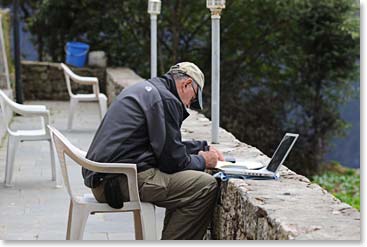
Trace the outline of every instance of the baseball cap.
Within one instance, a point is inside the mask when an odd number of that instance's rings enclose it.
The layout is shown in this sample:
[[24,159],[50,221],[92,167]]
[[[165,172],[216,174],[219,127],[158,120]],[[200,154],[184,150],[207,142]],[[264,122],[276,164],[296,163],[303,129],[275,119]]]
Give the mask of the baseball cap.
[[204,75],[202,71],[200,70],[198,66],[193,63],[189,62],[181,62],[174,65],[172,66],[168,72],[179,72],[184,74],[192,78],[193,80],[198,86],[197,100],[191,104],[191,108],[195,109],[199,109],[201,110],[203,109],[202,96],[202,92],[204,85]]

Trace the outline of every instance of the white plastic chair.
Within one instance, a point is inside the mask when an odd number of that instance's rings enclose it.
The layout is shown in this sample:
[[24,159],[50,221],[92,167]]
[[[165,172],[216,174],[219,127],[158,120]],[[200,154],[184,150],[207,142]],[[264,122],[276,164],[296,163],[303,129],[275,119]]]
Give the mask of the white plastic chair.
[[[85,227],[89,214],[100,213],[127,212],[133,212],[134,216],[135,235],[136,239],[143,240],[155,240],[158,238],[156,224],[155,208],[154,204],[141,202],[139,197],[137,181],[137,172],[135,164],[109,163],[102,163],[94,162],[85,158],[86,153],[73,145],[56,129],[52,126],[48,126],[59,158],[63,177],[70,198],[70,202],[68,222],[66,240],[82,240]],[[68,168],[65,161],[65,154],[79,165],[90,170],[103,173],[118,173],[125,174],[128,178],[130,202],[124,202],[122,209],[115,209],[111,207],[106,203],[99,203],[92,194],[85,194],[82,196],[76,196],[73,192],[70,183],[68,172]]]
[[[101,93],[99,87],[98,78],[94,77],[84,77],[77,75],[67,66],[63,63],[60,64],[64,72],[67,88],[70,98],[70,104],[68,122],[68,129],[70,130],[72,127],[73,118],[76,107],[79,102],[98,102],[99,106],[99,111],[101,120],[103,118],[107,110],[107,98],[105,94]],[[93,94],[74,94],[72,91],[71,84],[70,80],[83,85],[89,85],[93,87]]]
[[[56,182],[56,174],[55,159],[49,131],[46,126],[49,124],[49,112],[44,105],[25,105],[19,104],[13,101],[0,89],[0,100],[1,106],[9,137],[8,138],[8,142],[6,159],[5,180],[5,186],[9,187],[12,186],[12,181],[14,166],[14,162],[16,150],[19,142],[28,141],[48,141],[50,146],[51,160],[51,166],[52,180]],[[11,119],[13,112],[17,113],[25,117],[41,117],[41,129],[25,130],[12,130],[10,125]]]

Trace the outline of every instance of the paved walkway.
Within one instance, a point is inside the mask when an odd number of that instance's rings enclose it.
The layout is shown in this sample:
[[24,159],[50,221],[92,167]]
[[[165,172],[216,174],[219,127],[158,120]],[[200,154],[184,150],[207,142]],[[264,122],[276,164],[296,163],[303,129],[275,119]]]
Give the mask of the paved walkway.
[[[69,198],[64,187],[56,188],[55,183],[51,181],[51,176],[49,147],[47,142],[25,142],[20,144],[16,154],[13,180],[14,186],[10,188],[4,187],[6,147],[7,139],[2,141],[0,151],[0,240],[65,240],[66,233]],[[39,102],[26,102],[26,104],[44,104],[51,110],[51,123],[69,138],[72,143],[82,149],[87,150],[99,123],[97,104],[80,104],[75,117],[75,124],[72,131],[66,131],[68,107],[68,102],[51,102],[41,101]],[[88,220],[84,236],[85,240],[134,240],[133,213],[122,213],[120,214],[101,214],[91,215]],[[83,184],[80,167],[72,165],[71,174],[74,188],[80,193],[91,193]],[[31,118],[26,120],[15,117],[12,126],[35,126],[38,120]],[[163,225],[164,209],[158,207],[157,212],[159,226]]]

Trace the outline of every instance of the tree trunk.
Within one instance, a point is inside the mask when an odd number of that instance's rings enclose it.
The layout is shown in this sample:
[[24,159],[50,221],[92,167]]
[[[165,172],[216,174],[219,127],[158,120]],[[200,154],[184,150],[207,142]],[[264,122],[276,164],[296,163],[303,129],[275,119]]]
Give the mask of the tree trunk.
[[172,64],[174,64],[176,63],[178,58],[177,56],[179,47],[180,37],[180,28],[181,24],[180,19],[181,1],[179,0],[177,0],[174,6],[173,6],[172,25]]
[[37,34],[38,50],[38,59],[39,61],[43,61],[43,60],[44,44],[42,35],[41,34]]
[[311,171],[312,174],[317,173],[320,167],[320,165],[323,159],[323,149],[322,142],[321,123],[322,106],[321,89],[321,84],[323,83],[319,79],[316,83],[315,88],[314,109],[313,119],[312,124],[314,131],[313,142],[312,140],[314,151],[314,156],[313,163],[314,171]]

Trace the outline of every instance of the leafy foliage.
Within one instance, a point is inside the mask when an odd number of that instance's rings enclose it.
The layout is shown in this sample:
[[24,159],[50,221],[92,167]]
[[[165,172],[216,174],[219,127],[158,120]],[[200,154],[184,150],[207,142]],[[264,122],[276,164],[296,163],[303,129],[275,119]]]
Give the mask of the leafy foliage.
[[[228,0],[221,19],[221,126],[234,133],[237,138],[264,151],[267,155],[271,155],[285,132],[295,132],[301,134],[290,156],[287,165],[297,172],[307,175],[316,174],[333,136],[343,135],[346,125],[339,116],[338,107],[356,94],[350,82],[358,80],[359,58],[359,9],[356,1],[344,0],[249,0],[240,1]],[[146,0],[111,0],[107,1],[89,0],[23,0],[23,10],[29,11],[24,16],[33,35],[41,60],[63,61],[64,57],[64,46],[68,40],[77,40],[89,43],[94,50],[100,49],[107,51],[110,66],[128,66],[144,77],[149,77],[150,37],[150,24]],[[203,69],[207,82],[204,92],[206,109],[204,113],[210,117],[211,65],[211,37],[210,14],[203,1],[162,0],[162,12],[158,19],[158,37],[159,73],[165,73],[173,63],[190,60]]]
[[[309,175],[317,173],[332,136],[341,135],[346,126],[339,116],[338,106],[344,103],[355,93],[350,82],[358,79],[359,41],[356,22],[358,12],[352,1],[323,1],[260,1],[234,1],[232,6],[223,15],[223,36],[222,49],[223,53],[222,92],[222,123],[240,139],[265,151],[268,155],[272,154],[283,134],[288,131],[299,133],[300,137],[290,157],[289,167],[302,174]],[[346,32],[346,26],[352,28]]]
[[338,169],[334,169],[325,172],[321,175],[313,176],[312,181],[318,184],[325,189],[331,193],[340,200],[346,203],[359,210],[360,210],[360,174],[353,169],[340,168],[340,164]]

